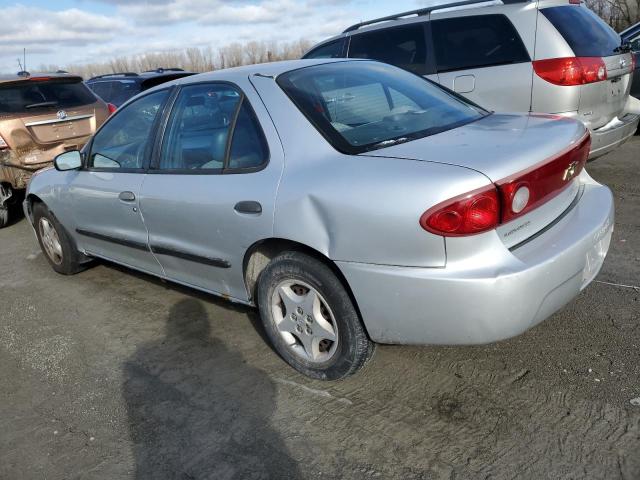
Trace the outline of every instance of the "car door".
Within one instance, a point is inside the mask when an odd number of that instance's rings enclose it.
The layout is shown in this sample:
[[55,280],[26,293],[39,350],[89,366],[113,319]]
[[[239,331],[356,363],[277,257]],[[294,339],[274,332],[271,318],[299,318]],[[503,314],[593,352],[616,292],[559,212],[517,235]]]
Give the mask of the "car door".
[[432,15],[431,28],[439,81],[444,86],[466,97],[485,108],[502,112],[529,112],[531,107],[532,69],[531,58],[517,30],[508,18],[502,14],[468,15],[460,16],[460,12],[434,12]]
[[148,247],[148,234],[140,211],[139,196],[153,147],[154,132],[170,90],[161,90],[142,97],[117,112],[98,132],[85,150],[86,166],[71,179],[68,190],[73,202],[73,212],[79,246],[91,255],[103,258],[153,274],[161,275],[163,271]]
[[149,234],[149,243],[169,280],[243,301],[248,301],[243,275],[244,254],[255,242],[272,236],[276,190],[283,166],[282,148],[267,112],[247,79],[242,87],[226,83],[201,83],[182,86],[167,119],[163,137],[159,143],[158,161],[151,168],[142,188],[141,209]]

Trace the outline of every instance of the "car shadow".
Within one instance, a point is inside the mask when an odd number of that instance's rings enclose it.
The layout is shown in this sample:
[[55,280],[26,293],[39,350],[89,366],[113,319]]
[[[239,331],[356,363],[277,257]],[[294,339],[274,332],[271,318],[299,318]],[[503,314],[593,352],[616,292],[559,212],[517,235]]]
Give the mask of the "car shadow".
[[265,373],[248,365],[238,353],[228,349],[211,333],[211,324],[202,302],[196,299],[187,299],[179,302],[172,308],[167,319],[165,336],[138,348],[123,366],[123,388],[135,458],[135,479],[268,479],[272,478],[293,479],[301,478],[297,464],[291,457],[284,442],[269,423],[276,403],[276,387]]
[[95,264],[122,274],[132,276],[142,281],[149,282],[161,287],[181,294],[200,301],[206,304],[212,304],[230,311],[236,312],[246,315],[254,329],[264,342],[275,354],[280,355],[272,345],[264,329],[258,310],[254,307],[232,302],[220,296],[204,292],[185,286],[117,264],[100,259],[94,259]]

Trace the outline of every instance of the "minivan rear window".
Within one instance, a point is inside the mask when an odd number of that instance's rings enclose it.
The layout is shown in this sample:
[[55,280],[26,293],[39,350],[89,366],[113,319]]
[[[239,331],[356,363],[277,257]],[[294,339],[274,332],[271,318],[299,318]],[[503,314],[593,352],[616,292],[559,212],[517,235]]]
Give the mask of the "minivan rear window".
[[79,79],[58,79],[49,81],[29,80],[19,83],[0,85],[0,113],[11,113],[36,112],[54,109],[67,109],[96,103],[96,98]]
[[552,24],[564,38],[577,57],[603,57],[615,55],[615,49],[621,45],[621,37],[592,11],[585,7],[573,6],[560,6],[541,9],[542,13]]

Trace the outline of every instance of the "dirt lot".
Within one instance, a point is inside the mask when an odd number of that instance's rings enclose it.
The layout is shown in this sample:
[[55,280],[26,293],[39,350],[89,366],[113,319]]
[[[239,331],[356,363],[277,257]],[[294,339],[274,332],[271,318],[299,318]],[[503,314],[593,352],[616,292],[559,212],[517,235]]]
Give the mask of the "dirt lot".
[[582,478],[640,480],[640,405],[634,405],[640,394],[640,289],[631,287],[640,285],[640,137],[616,152],[589,165],[592,176],[614,188],[618,208],[617,227],[610,255],[598,280],[561,313],[521,337],[493,346],[456,348],[380,347],[372,363],[357,377],[332,385],[308,380],[289,369],[267,346],[258,328],[255,312],[104,263],[72,279],[58,276],[48,267],[24,219],[0,233],[0,315],[0,479],[118,479],[122,478],[183,479],[433,479]]

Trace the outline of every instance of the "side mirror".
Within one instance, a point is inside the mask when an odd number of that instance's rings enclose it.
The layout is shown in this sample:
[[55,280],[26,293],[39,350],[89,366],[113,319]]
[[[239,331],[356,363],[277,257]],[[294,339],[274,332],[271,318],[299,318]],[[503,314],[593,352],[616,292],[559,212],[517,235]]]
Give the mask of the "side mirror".
[[76,150],[77,151],[72,151],[66,152],[57,156],[54,161],[54,165],[57,171],[62,171],[79,170],[82,166],[82,157],[80,152]]

